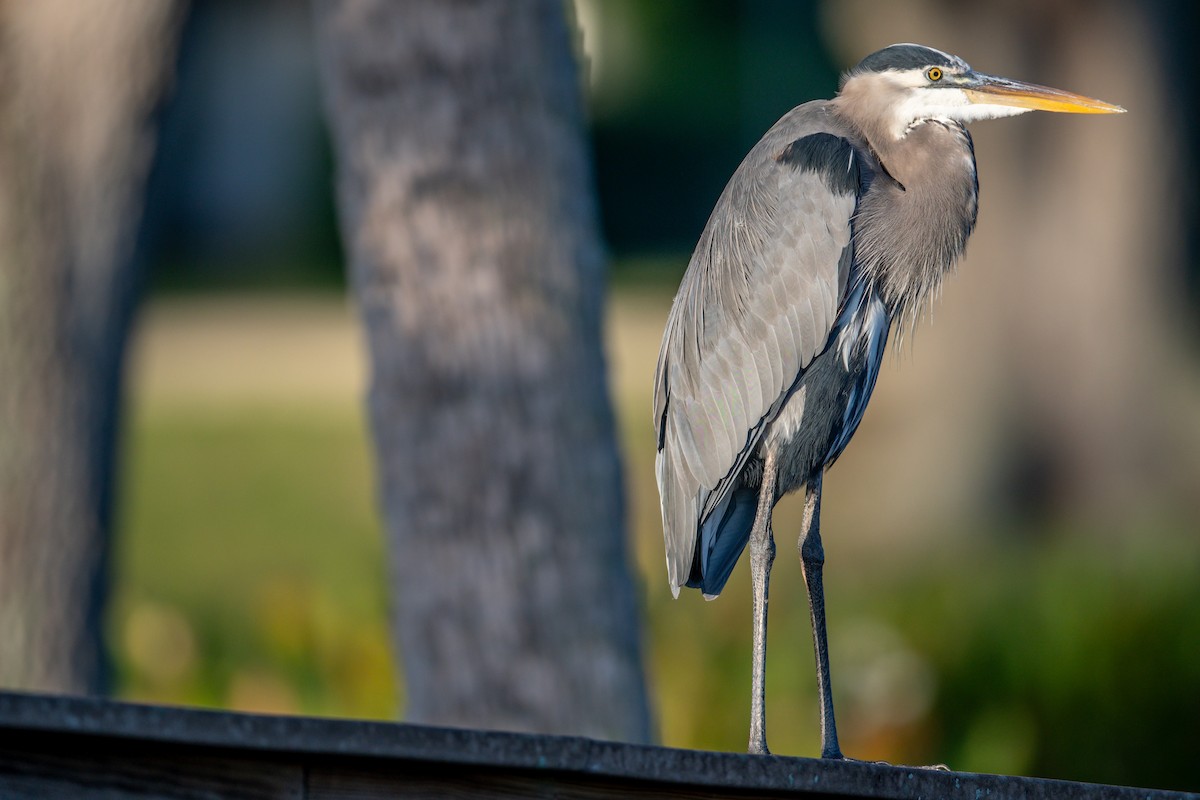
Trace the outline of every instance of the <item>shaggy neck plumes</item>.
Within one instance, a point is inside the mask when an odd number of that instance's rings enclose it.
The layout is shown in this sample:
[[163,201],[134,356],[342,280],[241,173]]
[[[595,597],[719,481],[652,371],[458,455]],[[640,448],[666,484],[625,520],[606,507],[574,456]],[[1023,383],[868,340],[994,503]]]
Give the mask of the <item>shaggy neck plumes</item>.
[[972,141],[966,130],[955,121],[939,118],[907,123],[899,130],[894,120],[860,112],[880,101],[878,83],[856,86],[852,78],[833,104],[836,113],[861,132],[887,176],[874,182],[861,200],[855,219],[855,249],[858,262],[876,285],[893,318],[910,325],[937,290],[943,278],[962,253],[976,219],[978,190]]

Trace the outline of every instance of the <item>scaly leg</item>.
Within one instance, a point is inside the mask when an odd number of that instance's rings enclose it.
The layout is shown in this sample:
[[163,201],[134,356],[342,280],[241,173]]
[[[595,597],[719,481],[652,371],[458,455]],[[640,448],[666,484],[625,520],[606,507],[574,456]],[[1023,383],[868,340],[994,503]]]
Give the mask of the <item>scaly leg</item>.
[[753,595],[753,655],[751,720],[748,751],[753,754],[768,754],[765,730],[765,673],[768,589],[769,575],[775,553],[775,547],[771,527],[771,514],[775,499],[776,473],[776,460],[773,452],[768,452],[765,457],[757,510],[749,541]]
[[823,474],[819,473],[807,486],[803,526],[799,542],[803,573],[808,590],[821,710],[820,715],[823,758],[842,759],[836,729],[830,681],[830,671],[827,641],[822,576],[824,553],[819,530],[820,504]]

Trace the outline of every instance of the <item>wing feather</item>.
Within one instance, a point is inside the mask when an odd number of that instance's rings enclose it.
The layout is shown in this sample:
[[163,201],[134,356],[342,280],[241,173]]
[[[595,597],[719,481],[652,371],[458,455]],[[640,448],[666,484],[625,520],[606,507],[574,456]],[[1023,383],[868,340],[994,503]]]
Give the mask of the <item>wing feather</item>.
[[[740,360],[739,365],[740,373],[739,378],[740,384],[745,393],[745,405],[744,422],[748,425],[755,410],[760,409],[769,404],[769,398],[764,397],[764,382],[759,369],[759,365],[753,351],[744,341],[741,352],[743,356]],[[758,324],[752,324],[752,330],[747,331],[747,339],[752,340],[756,332],[761,337],[762,332]]]
[[860,183],[827,171],[824,154],[836,152],[839,168],[845,172],[847,140],[826,133],[828,118],[814,103],[795,110],[776,125],[742,162],[719,199],[687,269],[669,315],[655,379],[654,417],[659,443],[657,464],[669,577],[673,592],[688,581],[696,551],[697,533],[705,517],[738,486],[743,466],[756,450],[764,428],[804,368],[824,349],[845,288],[845,260]]

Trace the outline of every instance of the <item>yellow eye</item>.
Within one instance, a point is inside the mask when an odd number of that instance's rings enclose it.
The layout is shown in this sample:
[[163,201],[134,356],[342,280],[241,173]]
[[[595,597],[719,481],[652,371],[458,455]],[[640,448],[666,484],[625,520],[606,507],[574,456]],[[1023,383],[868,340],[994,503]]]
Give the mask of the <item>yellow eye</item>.
[[935,82],[940,80],[943,76],[943,73],[941,69],[937,67],[931,67],[926,74],[928,79]]

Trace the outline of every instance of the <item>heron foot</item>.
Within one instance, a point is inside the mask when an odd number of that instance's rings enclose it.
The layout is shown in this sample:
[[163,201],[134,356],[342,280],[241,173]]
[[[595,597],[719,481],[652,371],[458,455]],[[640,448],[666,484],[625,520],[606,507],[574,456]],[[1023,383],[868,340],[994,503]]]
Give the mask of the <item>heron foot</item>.
[[857,759],[844,756],[838,756],[830,760],[839,760],[843,762],[894,767],[908,769],[918,769],[936,771],[943,771],[947,772],[951,771],[950,767],[945,764],[919,765],[915,765],[893,764],[890,762],[879,760],[874,760],[870,761]]

